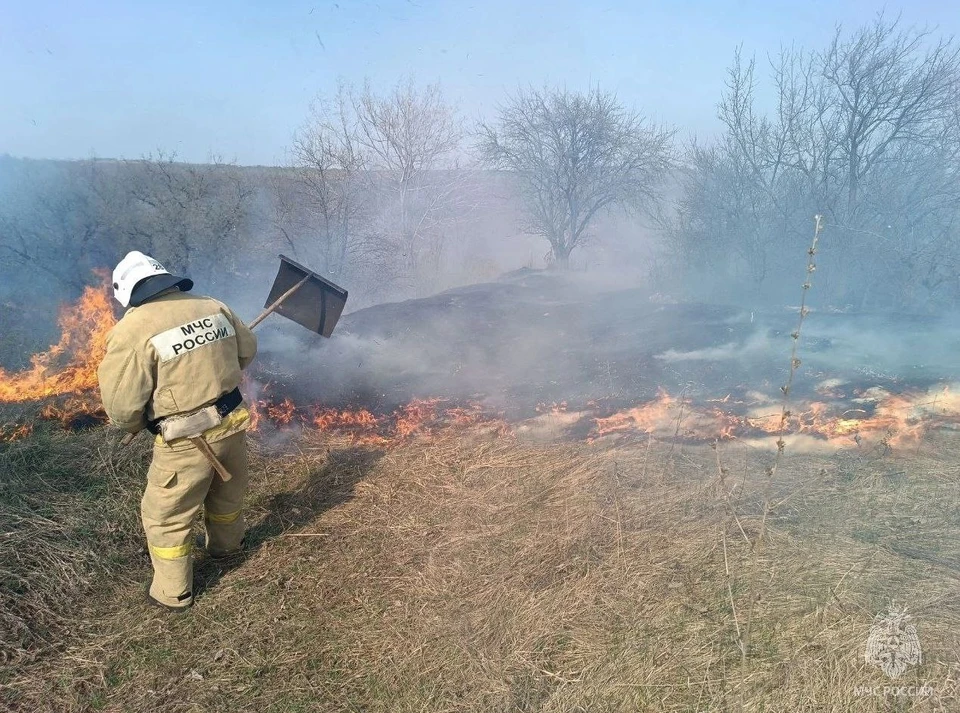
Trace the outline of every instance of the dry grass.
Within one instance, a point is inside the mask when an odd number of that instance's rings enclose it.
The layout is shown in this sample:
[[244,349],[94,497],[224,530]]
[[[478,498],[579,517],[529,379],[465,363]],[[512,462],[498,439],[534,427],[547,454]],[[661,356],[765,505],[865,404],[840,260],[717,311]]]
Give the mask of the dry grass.
[[[136,517],[137,486],[146,453],[113,454],[102,431],[2,447],[0,469],[20,483],[58,463],[63,477],[36,486],[22,502],[48,511],[36,521],[4,491],[3,532],[13,531],[22,560],[12,559],[5,540],[0,566],[14,573],[17,622],[28,628],[3,675],[0,694],[11,710],[105,711],[695,711],[756,710],[955,710],[960,628],[958,479],[960,475],[960,435],[941,433],[918,453],[853,451],[822,457],[785,455],[775,475],[759,576],[747,676],[742,678],[737,629],[753,556],[746,537],[755,538],[763,515],[764,469],[776,452],[721,444],[722,485],[713,450],[651,441],[530,444],[477,428],[381,452],[333,440],[299,439],[278,453],[258,452],[251,508],[253,551],[231,567],[198,561],[198,605],[181,617],[143,609],[138,585],[148,574]],[[938,695],[926,698],[857,697],[855,687],[891,685],[888,679],[864,663],[863,651],[872,618],[895,602],[906,604],[917,621],[925,660],[897,683],[934,686]]]
[[133,449],[128,454],[114,455],[102,429],[79,436],[40,426],[31,438],[0,446],[0,600],[0,661],[18,663],[61,650],[84,614],[115,582],[114,564],[134,560],[142,547],[129,536],[138,525],[138,502],[143,474],[141,449]]

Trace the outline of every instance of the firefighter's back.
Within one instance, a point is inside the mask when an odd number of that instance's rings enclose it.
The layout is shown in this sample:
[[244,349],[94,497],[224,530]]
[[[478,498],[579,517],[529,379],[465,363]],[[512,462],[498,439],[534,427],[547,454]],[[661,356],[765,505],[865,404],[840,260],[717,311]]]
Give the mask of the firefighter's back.
[[212,298],[175,291],[161,296],[129,311],[115,328],[111,337],[128,343],[156,371],[155,390],[146,414],[148,419],[157,419],[194,410],[214,402],[220,396],[238,387],[241,379],[241,361],[234,315],[226,306]]

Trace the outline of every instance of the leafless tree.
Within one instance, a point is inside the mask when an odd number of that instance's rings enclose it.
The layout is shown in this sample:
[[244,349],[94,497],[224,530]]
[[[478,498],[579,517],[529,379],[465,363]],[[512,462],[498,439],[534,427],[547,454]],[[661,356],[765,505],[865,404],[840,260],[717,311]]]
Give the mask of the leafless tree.
[[46,274],[65,290],[77,293],[94,279],[92,268],[112,266],[127,250],[136,249],[154,254],[169,267],[188,271],[202,279],[213,278],[224,269],[234,269],[247,240],[251,237],[243,225],[251,187],[238,169],[219,160],[203,165],[177,163],[174,156],[161,153],[157,157],[136,161],[91,160],[76,162],[24,162],[16,168],[16,191],[0,200],[0,253],[9,261]]
[[287,187],[286,198],[278,195],[275,209],[281,234],[307,252],[319,254],[319,264],[331,272],[350,272],[358,279],[365,276],[382,287],[404,281],[425,285],[435,273],[450,226],[469,209],[466,187],[472,174],[459,162],[463,131],[457,112],[445,101],[438,85],[419,88],[407,80],[385,94],[378,94],[367,84],[360,90],[342,84],[332,102],[318,102],[304,127],[297,133],[292,150],[295,191]]
[[292,185],[276,188],[277,226],[296,254],[299,245],[323,271],[335,277],[347,271],[349,257],[361,235],[362,224],[367,208],[362,196],[363,186],[362,176],[365,166],[358,141],[358,127],[348,89],[341,85],[333,102],[318,101],[305,125],[296,134],[292,148]]
[[245,247],[246,231],[242,230],[252,189],[240,170],[216,157],[208,164],[197,165],[177,162],[175,154],[160,152],[155,157],[125,162],[124,182],[111,211],[116,232],[123,236],[126,247],[152,253],[169,267],[213,279],[224,270],[234,271],[238,268],[237,259]]
[[406,274],[420,279],[436,271],[437,264],[442,254],[448,226],[458,214],[466,211],[464,187],[470,175],[461,164],[460,150],[464,135],[462,122],[455,109],[445,101],[439,84],[418,88],[408,79],[383,96],[374,93],[368,84],[352,98],[359,130],[358,140],[363,152],[372,195],[376,196],[378,216],[371,232],[378,242],[389,244]]
[[651,124],[638,114],[622,106],[614,95],[597,89],[582,93],[556,89],[529,89],[520,91],[501,107],[495,123],[481,123],[479,129],[479,151],[491,165],[514,173],[519,181],[527,211],[526,231],[546,238],[550,244],[552,259],[558,267],[567,268],[571,252],[584,243],[595,220],[602,212],[614,206],[641,207],[656,200],[658,186],[672,162],[673,130]]
[[940,137],[944,123],[956,109],[958,70],[960,66],[960,47],[943,40],[926,49],[931,37],[927,31],[901,30],[898,22],[887,22],[881,17],[846,40],[839,27],[830,46],[818,59],[826,85],[838,100],[834,109],[837,123],[842,127],[840,154],[845,164],[847,189],[847,210],[852,218],[859,206],[859,192],[864,179],[882,162],[896,159],[896,149],[903,145],[934,146]]
[[77,164],[9,160],[11,191],[4,193],[0,202],[0,257],[5,265],[33,274],[40,273],[64,290],[78,294],[89,281],[91,268],[97,266],[108,239],[98,197],[92,189],[99,168],[96,162]]
[[[755,63],[736,54],[718,112],[726,131],[712,147],[690,150],[680,210],[667,228],[679,253],[699,255],[716,270],[718,265],[745,270],[759,289],[779,272],[771,267],[778,257],[805,244],[805,227],[813,213],[825,214],[833,249],[824,254],[821,290],[828,298],[861,306],[880,299],[899,304],[924,300],[960,287],[956,280],[945,279],[945,268],[960,259],[960,189],[955,168],[960,142],[957,126],[960,49],[950,41],[934,41],[926,30],[904,29],[882,17],[848,35],[838,28],[828,48],[820,52],[788,48],[770,62],[776,102],[773,112],[759,112],[754,94],[757,83]],[[851,280],[848,268],[855,263],[863,279]]]

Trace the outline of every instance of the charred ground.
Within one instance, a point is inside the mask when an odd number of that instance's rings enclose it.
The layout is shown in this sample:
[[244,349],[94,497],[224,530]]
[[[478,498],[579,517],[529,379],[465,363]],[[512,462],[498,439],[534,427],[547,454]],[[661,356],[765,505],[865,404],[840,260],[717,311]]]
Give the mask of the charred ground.
[[[565,402],[572,410],[589,406],[612,410],[648,401],[664,391],[702,402],[730,397],[739,402],[760,395],[776,397],[789,369],[790,335],[797,323],[797,310],[784,307],[761,310],[735,306],[672,302],[643,288],[619,288],[588,279],[522,269],[496,281],[449,290],[432,297],[370,307],[345,315],[331,341],[290,334],[278,320],[265,333],[258,375],[277,393],[304,402],[388,411],[419,397],[478,401],[512,419],[529,417],[542,405]],[[951,356],[960,346],[960,327],[954,319],[900,315],[865,315],[818,309],[807,321],[802,343],[803,363],[796,381],[796,396],[813,399],[828,381],[834,397],[850,397],[873,386],[892,390],[919,389],[953,381],[959,373]]]

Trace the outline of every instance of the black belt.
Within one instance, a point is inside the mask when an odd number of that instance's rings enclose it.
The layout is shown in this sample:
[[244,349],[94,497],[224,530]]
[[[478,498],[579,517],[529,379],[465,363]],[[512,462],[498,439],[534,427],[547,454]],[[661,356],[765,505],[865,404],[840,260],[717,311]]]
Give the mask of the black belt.
[[[242,403],[243,398],[239,388],[235,388],[234,390],[225,394],[219,398],[212,404],[216,409],[222,420],[237,408]],[[151,433],[160,434],[160,424],[166,417],[147,421],[147,428]]]

